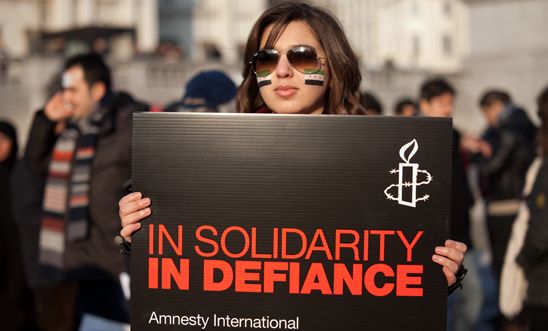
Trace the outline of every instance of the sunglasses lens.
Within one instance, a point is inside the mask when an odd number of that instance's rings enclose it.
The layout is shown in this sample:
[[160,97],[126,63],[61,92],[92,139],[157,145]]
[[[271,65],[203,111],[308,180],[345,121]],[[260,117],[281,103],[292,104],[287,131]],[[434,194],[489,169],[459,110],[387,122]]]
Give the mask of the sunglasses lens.
[[[294,68],[302,73],[309,74],[318,73],[321,69],[321,65],[317,54],[313,48],[308,46],[298,46],[287,51],[287,58],[293,68]],[[279,52],[273,49],[263,49],[255,54],[252,61],[254,71],[258,77],[264,77],[269,75],[276,70],[280,56]]]
[[254,61],[254,70],[257,76],[260,77],[268,76],[270,74],[275,70],[278,62],[279,56],[278,52],[274,50],[262,50],[255,54]]
[[289,61],[294,68],[299,71],[303,73],[308,74],[317,73],[320,69],[320,63],[317,55],[314,49],[310,47],[301,46],[292,49],[287,52],[287,56]]

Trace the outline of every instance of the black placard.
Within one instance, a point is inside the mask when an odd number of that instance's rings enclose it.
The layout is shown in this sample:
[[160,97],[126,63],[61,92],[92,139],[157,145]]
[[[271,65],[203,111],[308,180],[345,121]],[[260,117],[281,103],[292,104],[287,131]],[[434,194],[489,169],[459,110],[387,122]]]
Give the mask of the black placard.
[[449,207],[451,175],[451,120],[436,118],[415,118],[254,114],[139,113],[133,116],[133,169],[134,189],[151,198],[153,212],[133,239],[131,262],[131,318],[132,330],[258,330],[445,330],[447,285],[440,266],[431,261],[435,246],[441,245],[448,236],[446,223]]

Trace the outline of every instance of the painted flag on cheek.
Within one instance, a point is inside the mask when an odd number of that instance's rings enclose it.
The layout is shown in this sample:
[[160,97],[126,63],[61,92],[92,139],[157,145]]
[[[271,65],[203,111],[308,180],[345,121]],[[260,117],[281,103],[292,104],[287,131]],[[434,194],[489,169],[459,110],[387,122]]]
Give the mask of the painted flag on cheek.
[[305,79],[305,84],[308,85],[312,85],[323,86],[324,84],[325,79],[325,75],[324,71],[316,69],[311,69],[313,70],[306,70],[304,71]]
[[266,72],[257,72],[256,75],[259,88],[272,84],[272,77],[270,73]]

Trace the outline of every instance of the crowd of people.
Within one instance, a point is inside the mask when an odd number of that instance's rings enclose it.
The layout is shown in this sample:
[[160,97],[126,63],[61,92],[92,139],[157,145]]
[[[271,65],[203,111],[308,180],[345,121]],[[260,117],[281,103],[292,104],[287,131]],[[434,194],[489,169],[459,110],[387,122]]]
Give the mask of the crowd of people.
[[[109,331],[129,323],[127,279],[127,262],[113,238],[119,234],[128,242],[154,207],[153,201],[138,192],[125,195],[124,184],[130,177],[131,115],[136,112],[151,111],[151,106],[112,88],[110,69],[100,55],[82,54],[66,60],[62,72],[60,90],[51,95],[34,117],[25,148],[19,153],[15,128],[7,121],[0,121],[0,201],[2,205],[0,309],[7,330],[75,330],[94,323],[110,323]],[[547,166],[544,158],[548,145],[548,88],[540,93],[537,112],[542,124],[538,130],[524,110],[514,103],[508,91],[495,89],[486,91],[477,104],[488,125],[481,137],[469,137],[453,129],[452,195],[450,221],[450,239],[436,249],[431,259],[442,267],[450,292],[448,311],[448,330],[544,330],[548,324],[548,289],[544,284],[548,276],[548,228],[545,205]],[[239,87],[222,71],[204,71],[189,80],[182,99],[165,106],[164,111],[201,111],[212,112],[236,110],[248,113],[350,115],[382,115],[382,103],[369,91],[360,93],[361,77],[357,59],[338,21],[322,8],[300,3],[280,3],[270,8],[258,19],[249,36],[243,62],[243,81]],[[396,116],[452,117],[457,92],[447,80],[438,77],[426,80],[419,89],[416,97],[402,97],[393,109]],[[498,309],[496,295],[485,290],[492,286],[503,292],[508,284],[500,280],[507,261],[514,263],[527,285],[520,307],[510,315]],[[485,268],[480,264],[471,234],[470,210],[478,198],[483,203],[492,259],[491,268]],[[515,240],[513,226],[522,208],[527,210],[527,222],[513,259],[506,259],[508,244]],[[527,171],[535,165],[536,170],[530,181],[528,194],[524,195]],[[473,167],[479,171],[478,181],[467,177]],[[464,274],[463,260],[468,273],[462,287],[458,288]]]

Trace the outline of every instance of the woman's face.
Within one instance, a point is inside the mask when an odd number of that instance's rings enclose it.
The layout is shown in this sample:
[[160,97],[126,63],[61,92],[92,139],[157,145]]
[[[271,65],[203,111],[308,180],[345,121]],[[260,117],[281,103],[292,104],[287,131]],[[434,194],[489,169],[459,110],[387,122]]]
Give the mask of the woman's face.
[[0,162],[5,162],[3,161],[7,160],[11,153],[12,145],[13,144],[11,138],[2,133],[0,133]]
[[[295,21],[288,24],[282,32],[273,48],[280,54],[279,62],[268,76],[257,78],[260,86],[260,94],[267,107],[275,113],[284,114],[322,114],[324,107],[324,98],[329,82],[329,75],[325,53],[313,31],[305,22]],[[298,46],[307,46],[312,47],[320,58],[318,70],[305,70],[297,65],[293,66],[288,60],[287,51]],[[260,48],[264,50],[272,25],[266,28],[261,38]]]

